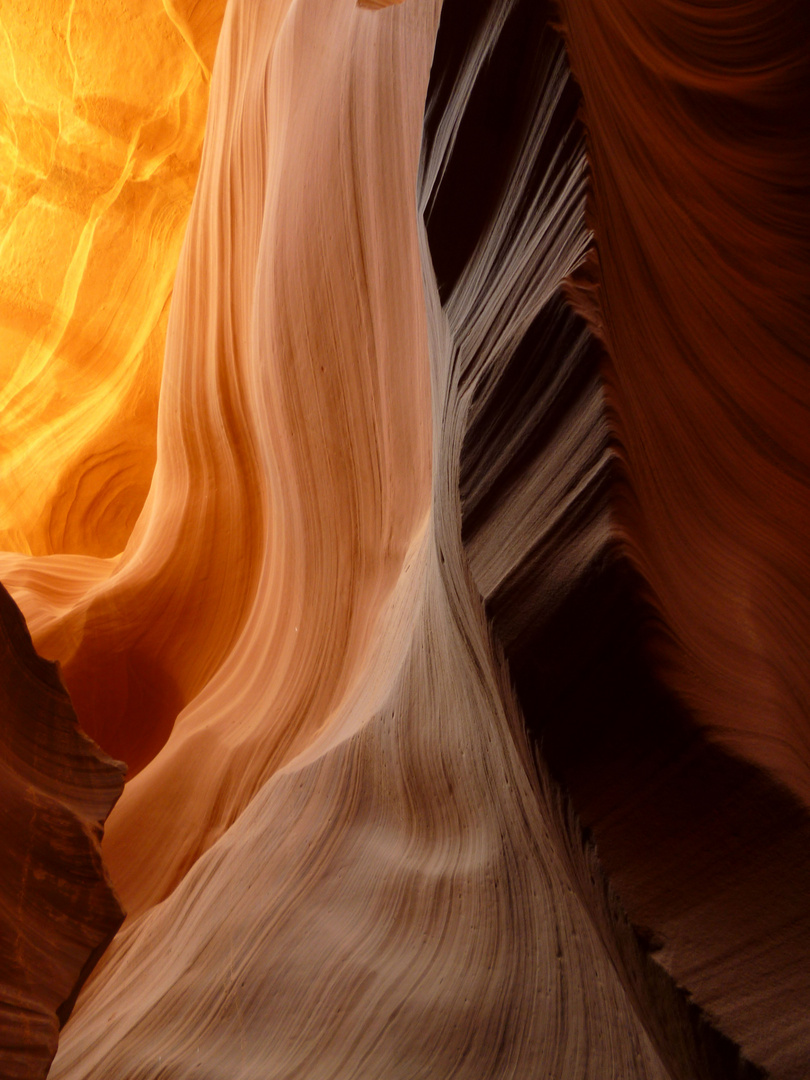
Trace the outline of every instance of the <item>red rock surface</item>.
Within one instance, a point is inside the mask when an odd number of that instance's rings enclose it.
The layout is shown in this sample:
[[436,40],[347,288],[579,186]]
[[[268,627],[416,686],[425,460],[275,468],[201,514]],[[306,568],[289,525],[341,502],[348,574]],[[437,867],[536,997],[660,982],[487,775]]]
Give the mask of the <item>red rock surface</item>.
[[810,638],[810,567],[807,540],[810,529],[809,230],[807,193],[810,171],[807,118],[810,107],[810,24],[803,4],[729,3],[708,6],[629,0],[611,4],[590,0],[560,5],[574,73],[583,93],[592,176],[590,214],[598,256],[596,304],[608,354],[604,375],[626,483],[616,509],[623,539],[661,622],[658,669],[690,711],[723,745],[766,769],[810,805],[810,670],[804,650]]
[[[637,591],[645,602],[643,651],[675,700],[650,709],[657,732],[637,716],[615,731],[613,755],[625,759],[624,790],[585,797],[606,829],[597,842],[631,911],[659,930],[665,964],[773,1076],[804,1077],[810,1057],[810,933],[808,843],[810,836],[810,545],[810,236],[809,225],[810,20],[801,4],[733,3],[705,6],[682,2],[564,3],[560,7],[573,72],[582,90],[591,174],[590,216],[597,257],[589,275],[590,313],[606,347],[602,370],[620,467],[614,514],[619,545],[639,575]],[[636,764],[615,748],[623,737],[636,742]],[[657,743],[650,769],[637,763]]]
[[0,1074],[7,1080],[45,1077],[57,1045],[58,1029],[68,1017],[80,985],[124,919],[112,890],[101,859],[100,844],[104,820],[123,787],[124,767],[108,758],[81,731],[56,667],[36,655],[20,612],[6,591],[0,587],[0,835],[2,839],[2,874],[0,878]]
[[118,556],[0,554],[0,570],[44,656],[59,660],[83,727],[132,768],[104,839],[104,857],[129,916],[80,994],[50,1075],[73,1080],[407,1077],[683,1078],[803,1077],[810,1046],[807,665],[808,618],[807,145],[800,137],[808,103],[806,19],[797,5],[778,17],[756,3],[699,6],[671,0],[545,4],[532,0],[229,0],[214,64],[203,160],[173,293],[158,414],[157,461],[149,496]]

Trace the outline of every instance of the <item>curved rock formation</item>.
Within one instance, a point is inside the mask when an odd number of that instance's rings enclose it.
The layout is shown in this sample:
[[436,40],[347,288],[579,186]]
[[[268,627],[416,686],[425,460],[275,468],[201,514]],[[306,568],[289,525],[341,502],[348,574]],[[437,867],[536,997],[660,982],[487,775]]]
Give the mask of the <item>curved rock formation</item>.
[[163,347],[171,288],[199,165],[211,67],[225,0],[42,0],[35,5],[6,3],[0,16],[0,462],[4,482],[0,494],[0,548],[44,555],[64,552],[114,557],[124,546],[147,495],[155,460],[155,424]]
[[624,759],[620,811],[612,794],[586,796],[592,819],[607,822],[598,844],[628,906],[662,938],[664,963],[773,1076],[803,1077],[810,1057],[810,932],[808,843],[810,786],[810,546],[810,406],[808,286],[810,279],[810,147],[805,136],[810,98],[810,25],[803,5],[735,4],[589,3],[560,4],[573,70],[582,89],[592,175],[590,214],[597,252],[583,304],[605,343],[604,377],[621,470],[615,506],[616,532],[640,582],[644,628],[625,651],[625,684],[641,652],[673,695],[642,683],[609,740],[611,763]]
[[[629,1076],[714,1075],[718,1052],[693,1037],[675,990],[656,982],[554,793],[537,776],[503,667],[495,653],[460,547],[459,458],[472,388],[488,369],[465,370],[450,317],[442,310],[423,234],[424,295],[432,344],[434,420],[432,513],[411,525],[412,544],[378,617],[362,670],[314,740],[272,776],[221,839],[188,871],[168,898],[131,922],[106,956],[62,1042],[53,1076],[131,1076],[163,1069],[191,1075],[196,1066],[227,1076],[480,1075]],[[419,60],[425,80],[433,46],[434,11],[399,8],[371,20],[342,4],[319,1],[291,8],[278,40],[287,45],[307,11],[329,41],[366,42],[363,49],[345,45],[340,72],[350,88],[371,65],[376,94],[358,93],[358,107],[391,99],[390,83]],[[584,156],[576,131],[556,163],[570,178],[556,193],[559,213],[545,243],[537,245],[538,222],[551,219],[544,197],[524,233],[539,299],[558,287],[584,251]],[[538,64],[535,97],[540,118],[568,86],[561,46],[553,35],[539,34],[530,58]],[[447,125],[425,154],[421,203],[428,205],[456,126]],[[286,283],[319,234],[298,231],[295,245],[271,248],[274,272]],[[327,323],[339,277],[331,290],[311,292],[299,320]],[[357,369],[355,325],[345,322],[339,349],[314,355]],[[287,168],[277,180],[280,221],[265,226],[264,238],[287,225],[286,185],[300,190],[300,172]],[[261,9],[247,3],[230,8],[219,56],[228,56],[243,20]],[[409,157],[401,161],[404,194],[419,144],[422,98],[415,100]],[[541,119],[525,152],[543,179],[548,148]],[[387,160],[379,142],[392,128],[358,125],[370,160]],[[329,517],[313,518],[311,528],[334,547],[341,542],[333,506]],[[244,709],[247,698],[231,696],[208,721],[225,726],[230,708]],[[260,666],[263,707],[272,703],[273,668]],[[309,348],[282,354],[291,369],[312,364]],[[177,736],[161,753],[133,784],[146,786]],[[238,79],[222,84],[222,97],[243,97]],[[314,673],[323,681],[329,673],[329,654],[320,654]],[[490,11],[484,40],[498,39],[498,18]],[[487,60],[481,48],[470,55],[473,72]],[[194,824],[197,804],[176,817]],[[298,145],[318,151],[295,126]],[[323,53],[314,48],[311,60],[322,73]],[[405,214],[416,250],[415,216]],[[401,268],[401,247],[385,253]],[[498,245],[487,245],[489,259],[498,262]],[[305,156],[300,167],[305,176],[315,172]]]
[[[645,0],[553,6],[533,0],[229,0],[216,55],[202,164],[172,298],[157,424],[157,459],[149,495],[121,554],[102,560],[65,542],[47,560],[4,552],[0,568],[44,656],[59,660],[83,727],[130,766],[130,778],[106,830],[104,855],[129,917],[80,995],[50,1074],[55,1078],[396,1076],[621,1078],[801,1077],[808,1052],[810,877],[805,781],[806,459],[803,286],[806,270],[798,134],[807,85],[799,45],[754,4],[711,9]],[[171,19],[187,51],[201,7]]]
[[[784,483],[803,482],[775,452],[762,467],[749,460],[761,442],[754,419],[739,427],[752,443],[738,446],[712,416],[747,390],[736,374],[740,339],[749,351],[746,370],[756,372],[770,315],[749,300],[747,319],[760,318],[758,335],[704,340],[691,296],[683,297],[682,283],[709,241],[729,247],[753,232],[723,215],[720,200],[709,219],[678,209],[683,188],[696,200],[687,163],[695,133],[657,115],[674,93],[664,61],[646,53],[634,68],[615,23],[598,5],[591,17],[572,15],[568,31],[573,55],[616,66],[607,73],[586,66],[583,81],[592,148],[592,220],[600,262],[590,256],[563,290],[533,303],[531,273],[518,286],[507,276],[521,261],[520,236],[500,221],[492,230],[509,244],[481,271],[481,222],[520,204],[521,155],[532,134],[487,125],[487,102],[507,100],[506,115],[517,116],[537,70],[525,58],[529,15],[491,57],[478,100],[470,93],[428,229],[450,285],[448,311],[460,305],[459,328],[504,294],[496,269],[509,281],[511,321],[462,348],[465,362],[489,368],[474,394],[462,458],[461,487],[466,553],[511,668],[527,723],[597,841],[601,857],[639,930],[668,970],[748,1053],[776,1075],[802,1077],[808,1056],[810,920],[810,817],[780,782],[789,776],[723,727],[739,689],[735,673],[744,659],[735,612],[743,582],[725,579],[700,545],[721,557],[719,514],[727,531],[744,516],[745,484],[756,487],[771,473],[774,499]],[[795,496],[758,532],[755,517],[733,539],[738,552],[749,543],[748,561],[793,547],[793,579],[760,598],[781,636],[769,645],[803,680],[801,620],[808,615],[799,574],[810,570],[802,543],[807,496]],[[666,564],[673,603],[700,602],[690,634],[707,633],[706,620],[724,625],[731,668],[716,664],[718,642],[700,654],[707,686],[723,703],[722,710],[697,709],[676,673],[674,658],[685,645],[673,632],[674,616],[651,590],[652,529],[670,546],[674,520],[685,537],[676,561]],[[752,695],[735,719],[759,724],[762,744],[782,745],[782,763],[800,756],[808,722],[799,686],[768,710]],[[783,438],[798,446],[810,391],[806,375],[802,394],[791,398]],[[773,108],[795,100],[791,54],[777,53],[772,81],[786,83]],[[718,157],[716,87],[691,120],[704,126]],[[736,309],[725,296],[730,278],[721,273],[715,288],[713,318],[734,322]],[[679,242],[665,247],[648,222],[675,217]],[[792,330],[801,341],[800,277],[794,277]],[[690,439],[680,437],[675,458],[658,458],[688,417]],[[799,368],[781,375],[780,394],[801,389]],[[791,296],[785,281],[770,281],[772,305]],[[694,75],[701,61],[690,38],[681,47]],[[697,570],[686,574],[686,559],[713,580],[694,593]],[[712,409],[693,391],[695,377],[715,396]],[[785,170],[796,163],[776,143],[773,160]],[[660,175],[680,137],[680,157],[671,159],[668,190]],[[587,316],[598,343],[571,310],[570,299]],[[641,502],[654,487],[659,516]],[[685,338],[700,339],[704,368]],[[779,248],[779,235],[762,249],[770,259]],[[484,284],[472,298],[467,283],[474,275]],[[646,6],[643,25],[655,25],[655,7]],[[614,89],[613,98],[601,92],[596,74]],[[545,122],[559,125],[563,101]],[[622,192],[600,195],[607,183],[617,183]],[[779,742],[777,718],[792,738]],[[761,197],[747,212],[761,218]],[[657,397],[641,388],[658,380]],[[676,320],[666,299],[682,305]],[[641,533],[641,508],[652,516]],[[759,412],[775,405],[759,395]],[[723,76],[734,88],[734,68]]]
[[57,1044],[58,1030],[69,1015],[81,985],[122,922],[124,916],[112,892],[101,858],[100,843],[103,823],[123,787],[124,766],[108,758],[81,732],[56,668],[36,655],[23,619],[9,594],[0,586],[0,834],[2,838],[2,876],[0,880],[0,1072],[6,1080],[45,1078]]
[[806,197],[810,171],[806,126],[810,97],[810,25],[803,5],[723,4],[702,12],[690,3],[562,3],[574,74],[583,89],[593,174],[591,213],[598,253],[597,316],[610,358],[604,373],[627,482],[616,506],[622,535],[662,624],[657,669],[714,739],[771,772],[807,805],[810,801],[810,672],[803,649],[810,638],[810,563],[806,548],[810,519],[810,443],[808,275],[810,236]]

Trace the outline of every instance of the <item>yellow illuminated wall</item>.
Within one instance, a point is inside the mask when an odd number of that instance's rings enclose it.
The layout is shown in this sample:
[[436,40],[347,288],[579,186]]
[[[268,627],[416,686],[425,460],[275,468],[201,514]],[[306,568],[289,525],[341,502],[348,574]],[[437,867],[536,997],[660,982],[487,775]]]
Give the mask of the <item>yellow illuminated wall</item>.
[[172,283],[199,167],[211,67],[225,0],[73,0],[12,0],[0,8],[0,549],[45,554],[60,552],[113,555],[122,549],[147,493],[155,457],[155,428],[164,336]]

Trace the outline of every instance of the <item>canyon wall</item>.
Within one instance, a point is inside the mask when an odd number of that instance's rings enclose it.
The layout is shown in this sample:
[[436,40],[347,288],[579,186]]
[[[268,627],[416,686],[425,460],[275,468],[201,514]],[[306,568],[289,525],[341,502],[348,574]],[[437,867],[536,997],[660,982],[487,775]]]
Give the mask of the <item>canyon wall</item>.
[[[44,1076],[64,1022],[51,1077],[516,1077],[803,1077],[810,1052],[810,883],[807,750],[808,531],[807,188],[808,22],[798,5],[778,19],[764,3],[702,8],[653,0],[550,5],[528,0],[229,0],[229,4],[143,6],[108,15],[152,73],[119,96],[75,4],[52,21],[67,58],[53,64],[4,23],[21,103],[8,111],[16,154],[5,243],[32,261],[7,269],[20,356],[9,369],[3,581],[26,618],[39,660],[10,597],[6,600],[17,654],[2,677],[13,700],[3,809],[23,821],[31,767],[78,837],[48,853],[33,832],[10,849],[24,884],[35,851],[67,945],[52,969],[31,954],[1,953],[5,1039],[19,1076]],[[36,900],[10,877],[2,926],[42,937]],[[36,284],[44,213],[59,222],[49,283]],[[44,758],[13,733],[41,714]],[[43,299],[32,330],[15,321],[37,288]],[[19,1019],[24,995],[36,1001],[37,1030]],[[48,688],[18,693],[21,665]],[[40,142],[21,136],[36,113]]]
[[124,765],[108,758],[79,730],[74,712],[55,666],[36,655],[22,616],[8,593],[0,588],[0,749],[0,811],[3,863],[0,900],[0,1069],[7,1080],[44,1077],[57,1046],[59,1028],[69,1014],[81,985],[125,918],[103,865],[100,846],[103,823],[123,787]]

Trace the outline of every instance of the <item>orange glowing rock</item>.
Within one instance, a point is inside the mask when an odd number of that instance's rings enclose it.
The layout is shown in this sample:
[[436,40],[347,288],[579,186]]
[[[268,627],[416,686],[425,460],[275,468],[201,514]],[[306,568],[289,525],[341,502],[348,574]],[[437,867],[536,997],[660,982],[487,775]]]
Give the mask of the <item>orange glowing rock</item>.
[[[204,1075],[342,1080],[365,1077],[753,1080],[762,1062],[781,1080],[800,1078],[807,1057],[810,930],[806,745],[807,633],[806,385],[793,346],[802,345],[799,152],[771,136],[749,153],[728,133],[727,91],[794,105],[806,101],[789,33],[775,28],[770,63],[745,61],[756,34],[743,35],[734,81],[723,13],[660,0],[405,0],[229,0],[212,66],[222,4],[86,6],[6,17],[7,242],[6,539],[0,570],[43,657],[58,661],[81,723],[106,751],[130,764],[127,786],[108,823],[103,855],[128,916],[78,998],[52,1070],[58,1080]],[[610,890],[574,810],[592,830],[628,913]],[[177,256],[195,177],[211,67],[204,151],[182,251]],[[669,976],[685,983],[731,1041],[706,1024]],[[772,203],[757,168],[783,180]]]
[[111,556],[121,551],[145,499],[155,459],[155,425],[168,303],[199,164],[211,66],[224,0],[175,4],[158,0],[74,0],[51,0],[35,5],[4,5],[0,38],[0,413],[0,549],[46,554],[65,552]]

